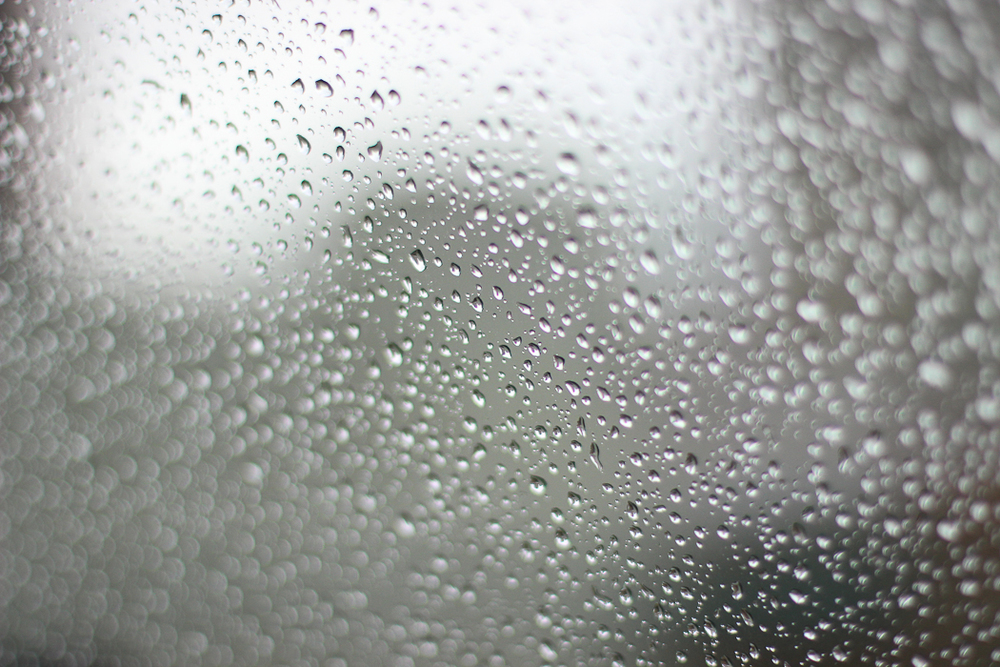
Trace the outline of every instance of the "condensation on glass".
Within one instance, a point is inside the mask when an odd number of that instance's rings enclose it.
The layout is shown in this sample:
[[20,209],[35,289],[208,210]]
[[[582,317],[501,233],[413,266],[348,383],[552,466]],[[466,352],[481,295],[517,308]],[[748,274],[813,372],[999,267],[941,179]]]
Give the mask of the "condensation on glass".
[[1000,10],[990,3],[863,0],[407,3],[7,0],[0,16],[0,665],[484,665],[972,665],[1000,663]]

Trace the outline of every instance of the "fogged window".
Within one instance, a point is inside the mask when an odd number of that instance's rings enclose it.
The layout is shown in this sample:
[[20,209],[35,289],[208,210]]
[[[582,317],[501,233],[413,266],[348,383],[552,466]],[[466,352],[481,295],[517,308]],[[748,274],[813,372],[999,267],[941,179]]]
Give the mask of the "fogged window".
[[859,0],[558,2],[25,1],[0,6],[0,664],[88,665],[489,666],[985,665],[1000,661],[1000,11],[990,3]]

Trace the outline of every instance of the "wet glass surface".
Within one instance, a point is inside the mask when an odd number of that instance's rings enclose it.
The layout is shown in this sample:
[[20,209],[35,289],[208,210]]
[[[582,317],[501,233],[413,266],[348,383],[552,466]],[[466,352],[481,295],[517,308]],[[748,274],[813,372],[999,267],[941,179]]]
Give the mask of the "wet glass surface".
[[93,665],[711,665],[982,665],[1000,661],[1000,227],[1000,14],[988,3],[895,1],[545,3],[6,2],[0,12],[0,664]]

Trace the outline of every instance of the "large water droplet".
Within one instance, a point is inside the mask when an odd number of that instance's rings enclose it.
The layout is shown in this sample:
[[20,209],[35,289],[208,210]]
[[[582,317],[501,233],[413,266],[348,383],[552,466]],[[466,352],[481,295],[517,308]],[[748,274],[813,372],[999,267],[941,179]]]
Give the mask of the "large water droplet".
[[419,272],[423,272],[426,268],[426,262],[422,252],[420,249],[416,249],[410,253],[410,261],[414,268]]

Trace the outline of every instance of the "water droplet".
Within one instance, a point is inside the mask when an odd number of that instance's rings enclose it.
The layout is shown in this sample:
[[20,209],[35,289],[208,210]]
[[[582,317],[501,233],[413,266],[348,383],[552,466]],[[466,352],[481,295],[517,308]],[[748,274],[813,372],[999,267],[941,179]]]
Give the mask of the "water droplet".
[[933,162],[923,150],[916,148],[903,149],[900,153],[900,161],[904,172],[910,180],[919,185],[927,184],[933,174],[934,167]]
[[789,597],[795,604],[799,605],[803,605],[808,603],[809,599],[807,595],[797,590],[791,590],[789,593]]
[[575,155],[571,153],[562,153],[556,161],[557,168],[563,173],[570,176],[577,176],[580,172],[580,165]]
[[658,275],[661,270],[661,265],[659,260],[653,250],[649,249],[644,252],[640,255],[640,262],[643,268],[651,275]]
[[677,257],[683,260],[689,260],[693,258],[695,253],[694,244],[690,241],[685,232],[682,228],[678,227],[674,231],[671,237],[672,246]]
[[331,97],[333,94],[333,89],[331,85],[326,81],[322,79],[315,80],[315,86],[317,90],[322,96],[327,97]]
[[954,521],[943,520],[938,522],[936,529],[939,536],[943,539],[950,542],[956,542],[962,535],[960,524]]
[[590,457],[592,462],[599,470],[603,470],[603,465],[600,459],[600,451],[598,446],[596,443],[592,443],[590,447]]
[[588,208],[578,211],[577,220],[579,226],[585,228],[592,229],[598,227],[598,217],[595,211]]
[[919,378],[929,385],[937,389],[942,390],[946,389],[952,384],[953,373],[948,365],[938,360],[925,360],[919,364],[918,369]]
[[400,537],[406,538],[414,536],[416,533],[416,527],[412,520],[409,517],[400,515],[396,518],[393,525],[396,532]]
[[810,300],[803,300],[798,302],[796,309],[798,313],[805,321],[813,323],[818,323],[822,321],[826,318],[826,307],[821,303]]
[[426,262],[421,250],[416,248],[410,255],[410,261],[414,268],[419,272],[423,272],[426,268]]
[[751,341],[752,333],[750,329],[745,324],[733,324],[729,329],[729,334],[732,341],[738,345],[747,345]]
[[529,487],[532,493],[539,496],[544,495],[547,489],[547,481],[542,477],[535,475],[530,475]]
[[401,366],[403,362],[403,351],[394,343],[389,343],[385,349],[385,354],[386,360],[389,366],[395,368]]

